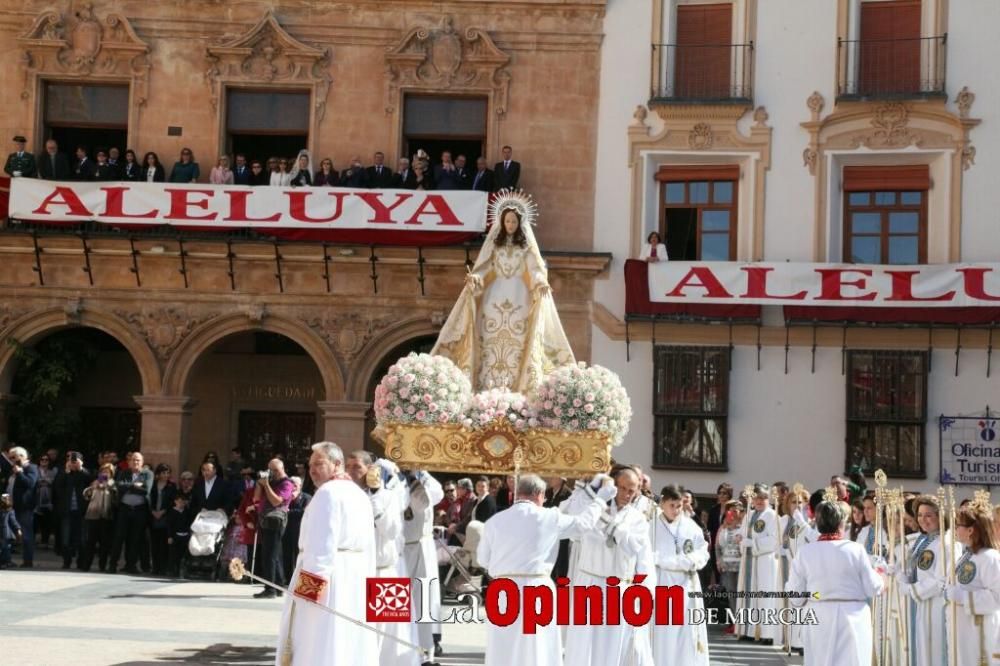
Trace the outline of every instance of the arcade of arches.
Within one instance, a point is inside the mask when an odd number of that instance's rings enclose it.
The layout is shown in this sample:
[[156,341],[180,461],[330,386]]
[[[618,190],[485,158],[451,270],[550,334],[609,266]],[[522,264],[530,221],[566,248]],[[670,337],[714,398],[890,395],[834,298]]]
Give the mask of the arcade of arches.
[[[44,285],[37,284],[33,254],[13,250],[33,243],[28,235],[0,234],[0,391],[0,442],[7,443],[22,426],[17,407],[24,376],[18,349],[43,349],[61,340],[95,349],[96,357],[58,406],[80,420],[74,440],[53,444],[59,449],[142,451],[149,462],[165,462],[177,469],[190,468],[213,450],[224,460],[229,449],[237,446],[256,463],[278,451],[290,460],[302,460],[309,444],[324,438],[336,441],[349,450],[375,445],[369,440],[372,392],[390,363],[412,350],[427,351],[464,283],[464,248],[423,248],[422,286],[415,248],[379,248],[377,293],[366,247],[338,253],[331,262],[328,288],[313,244],[283,244],[283,285],[276,285],[273,260],[259,244],[233,242],[235,290],[226,275],[229,264],[224,240],[191,243],[188,267],[189,288],[178,285],[177,254],[154,248],[167,242],[133,238],[141,271],[141,289],[130,271],[129,239],[120,237],[93,238],[90,251],[94,288],[79,269],[83,256],[60,237],[42,238]],[[608,255],[558,252],[549,257],[550,278],[564,324],[579,359],[589,359],[593,281],[608,268]]]

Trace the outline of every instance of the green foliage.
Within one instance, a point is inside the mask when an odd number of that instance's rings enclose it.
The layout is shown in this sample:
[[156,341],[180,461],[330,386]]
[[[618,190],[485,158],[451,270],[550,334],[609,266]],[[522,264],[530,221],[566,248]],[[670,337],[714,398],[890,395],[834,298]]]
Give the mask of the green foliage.
[[75,442],[80,426],[78,409],[66,406],[66,397],[74,395],[79,379],[95,367],[99,352],[92,339],[79,335],[63,335],[56,333],[32,347],[13,339],[7,341],[13,346],[17,367],[13,383],[14,402],[11,414],[11,439],[19,444],[38,450],[51,447],[63,448]]

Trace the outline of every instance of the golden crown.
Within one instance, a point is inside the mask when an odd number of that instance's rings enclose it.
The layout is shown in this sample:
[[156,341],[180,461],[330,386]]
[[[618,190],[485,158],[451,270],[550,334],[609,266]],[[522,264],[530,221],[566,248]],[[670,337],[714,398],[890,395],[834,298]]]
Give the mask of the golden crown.
[[489,204],[488,210],[489,216],[496,222],[500,222],[502,213],[509,209],[515,210],[521,218],[521,223],[525,225],[533,225],[537,216],[537,205],[531,196],[522,190],[504,189],[496,193]]
[[977,490],[974,494],[973,498],[969,506],[974,510],[983,512],[992,515],[993,510],[993,506],[991,502],[991,496],[990,492],[983,490]]

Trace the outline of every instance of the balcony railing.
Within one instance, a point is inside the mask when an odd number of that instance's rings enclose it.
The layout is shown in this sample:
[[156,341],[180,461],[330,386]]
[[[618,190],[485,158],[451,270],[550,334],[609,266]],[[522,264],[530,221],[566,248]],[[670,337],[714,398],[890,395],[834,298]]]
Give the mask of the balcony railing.
[[946,50],[947,33],[941,36],[917,38],[874,40],[838,40],[838,98],[891,98],[945,95]]
[[754,44],[716,44],[696,45],[652,44],[653,52],[651,102],[681,103],[690,102],[723,102],[752,103]]

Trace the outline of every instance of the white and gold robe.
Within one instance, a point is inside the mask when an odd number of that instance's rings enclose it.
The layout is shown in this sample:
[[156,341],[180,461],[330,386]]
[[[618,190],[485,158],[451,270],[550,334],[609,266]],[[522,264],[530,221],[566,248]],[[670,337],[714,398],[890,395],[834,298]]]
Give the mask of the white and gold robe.
[[375,574],[375,545],[371,504],[366,494],[350,479],[330,480],[319,487],[303,514],[299,542],[300,552],[282,614],[276,657],[277,666],[341,666],[345,664],[378,664],[377,634],[318,608],[313,603],[329,607],[361,622],[366,622],[366,579]]
[[[911,660],[914,666],[937,666],[947,663],[946,606],[943,590],[946,579],[946,564],[942,560],[942,553],[947,553],[947,548],[942,548],[940,533],[934,533],[928,542],[926,534],[916,540],[908,564],[910,583],[906,588],[911,597]],[[960,544],[954,543],[955,560],[946,557],[946,562],[958,561]],[[946,533],[944,539],[949,546],[953,544],[950,532]]]
[[[705,608],[701,596],[690,596],[692,592],[702,592],[698,573],[709,561],[709,550],[701,528],[685,515],[680,515],[673,523],[669,523],[661,512],[651,522],[651,539],[657,573],[657,586],[682,586],[685,591],[685,610]],[[656,625],[652,627],[652,651],[656,665],[673,663],[694,666],[709,666],[707,627],[705,623],[689,625],[685,616],[685,623],[678,626],[670,625]]]
[[[426,472],[420,471],[409,489],[409,506],[404,512],[403,529],[406,576],[412,578],[422,577],[435,579],[427,591],[429,610],[433,618],[440,618],[441,602],[439,572],[433,535],[434,508],[443,498],[444,494],[440,483]],[[434,634],[440,632],[440,623],[418,623],[419,644],[423,649],[434,651]],[[421,586],[414,583],[412,588],[413,618],[420,618],[422,599]]]
[[[550,575],[558,553],[559,540],[593,529],[605,505],[585,490],[578,489],[573,493],[580,496],[584,505],[576,515],[569,515],[554,508],[542,508],[530,502],[518,501],[510,508],[495,515],[486,522],[477,550],[477,559],[493,578],[509,578],[521,589],[525,586],[554,586]],[[526,634],[519,619],[507,627],[487,624],[486,666],[559,666],[563,663],[560,627],[554,623],[536,627],[536,634]],[[506,597],[501,596],[501,611],[506,611]]]
[[[616,593],[607,585],[607,577],[617,577],[621,581],[617,593],[619,599],[638,573],[646,576],[643,584],[652,589],[655,585],[655,569],[647,519],[633,502],[619,510],[613,499],[598,527],[585,533],[581,538],[574,585],[587,586],[594,585],[604,587],[606,594]],[[653,666],[649,624],[636,628],[623,620],[617,625],[588,626],[584,625],[573,625],[567,628],[565,662],[574,666]]]
[[[781,560],[782,586],[786,585],[790,576],[792,563],[802,547],[808,543],[816,542],[820,534],[800,514],[792,516],[787,515],[779,517],[779,525],[781,537]],[[802,648],[802,625],[794,624],[783,628],[784,638],[792,648]],[[785,599],[782,605],[791,606],[789,600]]]
[[[393,478],[386,486],[371,494],[370,499],[374,516],[376,544],[376,576],[383,578],[399,578],[407,576],[403,555],[403,513],[408,503],[409,496],[405,483]],[[419,666],[423,661],[419,652],[387,637],[379,635],[379,666]],[[410,622],[381,622],[376,625],[379,630],[414,645],[418,644],[417,624]]]
[[884,587],[883,579],[875,571],[868,556],[860,545],[852,541],[842,540],[820,541],[804,545],[793,559],[790,575],[786,590],[790,592],[818,594],[819,598],[795,599],[793,605],[806,607],[814,612],[817,623],[803,626],[802,633],[806,663],[810,666],[872,666],[873,642],[870,610],[867,600],[878,595]]
[[[741,534],[743,538],[741,545],[744,555],[739,580],[739,592],[770,592],[779,591],[782,587],[779,563],[779,525],[777,513],[769,506],[762,511],[748,511],[741,526]],[[754,625],[748,623],[741,626],[739,630],[742,635],[763,639],[770,639],[778,646],[782,638],[781,626],[776,623],[772,624]],[[779,600],[773,597],[744,597],[738,600],[738,607],[754,610],[778,609],[780,605]]]
[[[956,584],[960,591],[957,599],[956,618],[958,664],[976,666],[983,664],[987,666],[1000,666],[1000,554],[996,549],[984,548],[960,561],[956,574]],[[950,609],[947,622],[952,622]]]

